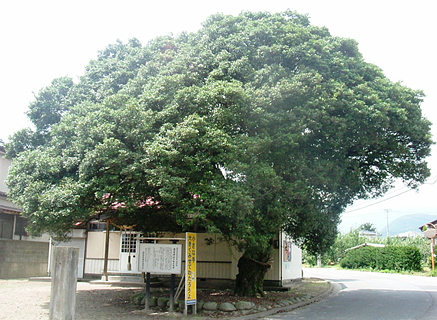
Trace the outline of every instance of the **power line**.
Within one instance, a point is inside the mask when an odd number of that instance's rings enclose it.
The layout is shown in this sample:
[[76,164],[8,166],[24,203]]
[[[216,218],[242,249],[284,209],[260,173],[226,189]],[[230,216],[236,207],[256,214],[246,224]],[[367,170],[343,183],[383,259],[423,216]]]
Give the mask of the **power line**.
[[349,210],[343,213],[348,213],[364,209],[372,206],[386,201],[396,197],[403,194],[415,190],[413,189],[409,189],[405,191],[390,197],[384,199],[379,201],[365,206],[360,208]]
[[[409,189],[407,190],[390,197],[387,197],[381,200],[364,206],[359,208],[349,210],[344,212],[345,214],[353,212],[367,208],[378,204],[389,200],[405,193],[415,190],[416,189]],[[433,182],[427,183],[423,183],[429,185],[434,185],[437,181],[437,177],[436,177]],[[408,187],[405,186],[400,189],[401,190]],[[393,192],[390,193],[392,193],[396,192],[394,189]]]
[[425,183],[423,184],[431,185],[435,184],[437,182],[437,178],[431,183]]

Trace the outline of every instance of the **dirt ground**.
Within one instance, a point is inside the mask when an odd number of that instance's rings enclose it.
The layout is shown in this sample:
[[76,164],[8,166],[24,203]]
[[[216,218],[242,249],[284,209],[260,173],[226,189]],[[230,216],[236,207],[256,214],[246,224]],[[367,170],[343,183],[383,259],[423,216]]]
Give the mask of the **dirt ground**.
[[[98,319],[140,319],[141,317],[137,314],[131,312],[139,308],[131,303],[131,298],[133,294],[140,291],[142,289],[126,287],[113,287],[109,285],[93,284],[86,282],[78,282],[77,288],[76,305],[76,314],[75,319],[91,320]],[[46,282],[22,280],[0,280],[0,320],[6,320],[29,319],[49,319],[50,294],[51,282]]]
[[[105,284],[91,284],[87,282],[78,282],[77,288],[75,320],[82,320],[117,320],[124,319],[129,320],[151,318],[156,319],[162,317],[162,313],[154,314],[145,314],[143,306],[137,306],[132,303],[132,296],[144,290],[137,287],[118,287]],[[49,319],[50,291],[51,282],[20,280],[0,280],[0,320],[8,320],[27,319],[44,320]],[[279,292],[270,294],[265,298],[253,298],[256,304],[271,305],[280,300],[291,296],[308,295],[315,296],[326,291],[329,287],[326,282],[310,281],[304,281],[304,285],[298,286],[290,292]],[[232,302],[236,298],[227,293],[222,294],[207,292],[203,294],[199,292],[197,297],[205,301]]]

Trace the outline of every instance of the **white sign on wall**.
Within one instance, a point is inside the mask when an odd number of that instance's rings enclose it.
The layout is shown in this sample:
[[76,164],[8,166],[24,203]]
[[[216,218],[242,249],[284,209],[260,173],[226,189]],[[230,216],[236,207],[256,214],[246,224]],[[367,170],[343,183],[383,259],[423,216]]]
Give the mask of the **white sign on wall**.
[[181,274],[182,256],[182,244],[167,244],[145,243],[139,243],[139,252],[140,258],[139,267],[139,271],[144,272],[152,273],[173,274]]

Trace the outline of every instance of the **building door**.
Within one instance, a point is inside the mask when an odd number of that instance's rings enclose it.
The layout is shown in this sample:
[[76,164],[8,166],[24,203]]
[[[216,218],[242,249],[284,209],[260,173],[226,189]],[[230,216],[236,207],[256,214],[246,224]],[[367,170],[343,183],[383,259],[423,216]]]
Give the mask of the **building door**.
[[139,240],[135,239],[140,235],[136,232],[128,231],[123,231],[121,239],[120,267],[120,272],[138,272],[138,256],[137,251],[139,246],[138,245]]

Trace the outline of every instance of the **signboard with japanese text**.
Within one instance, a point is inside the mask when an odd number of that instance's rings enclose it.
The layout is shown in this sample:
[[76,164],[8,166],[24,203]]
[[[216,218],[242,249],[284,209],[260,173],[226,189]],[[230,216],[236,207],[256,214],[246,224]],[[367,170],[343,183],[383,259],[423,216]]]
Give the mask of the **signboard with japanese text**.
[[139,266],[139,271],[144,272],[150,273],[173,274],[180,274],[182,269],[181,267],[182,263],[182,244],[167,244],[145,243],[139,243],[139,253],[140,257]]
[[186,272],[185,276],[186,280],[185,289],[186,305],[195,305],[197,302],[197,296],[196,292],[197,288],[196,278],[197,276],[196,272],[197,252],[197,233],[186,233]]

